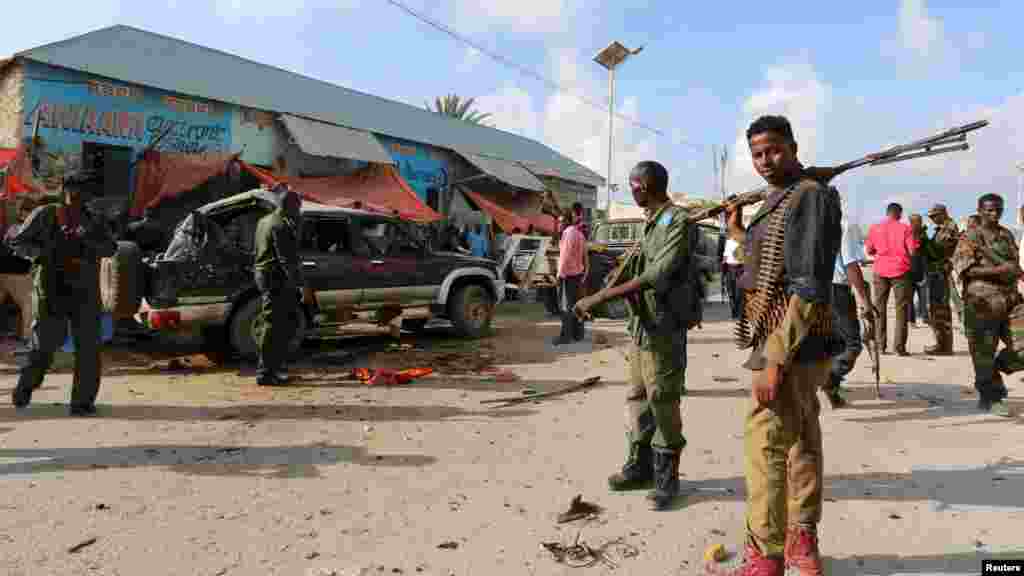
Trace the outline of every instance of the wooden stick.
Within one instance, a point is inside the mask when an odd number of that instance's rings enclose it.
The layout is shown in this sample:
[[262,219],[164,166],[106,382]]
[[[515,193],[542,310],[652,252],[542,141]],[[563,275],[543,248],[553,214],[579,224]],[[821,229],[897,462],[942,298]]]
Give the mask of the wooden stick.
[[549,392],[527,396],[507,397],[480,401],[483,404],[498,404],[502,403],[511,404],[515,404],[529,402],[540,399],[545,399],[563,395],[583,389],[591,387],[602,379],[600,376],[594,376],[585,379],[581,382],[564,387],[560,389]]

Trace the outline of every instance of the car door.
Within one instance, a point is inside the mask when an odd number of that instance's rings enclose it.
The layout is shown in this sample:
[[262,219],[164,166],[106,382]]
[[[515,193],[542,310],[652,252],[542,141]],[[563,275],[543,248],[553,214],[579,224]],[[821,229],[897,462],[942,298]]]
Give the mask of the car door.
[[393,220],[363,215],[352,217],[351,233],[353,252],[353,268],[355,273],[359,275],[364,290],[362,304],[380,304],[389,302],[406,304],[417,283],[417,254],[404,248],[404,239]]
[[329,318],[339,318],[362,302],[363,284],[359,267],[354,261],[349,240],[349,229],[350,223],[346,217],[333,215],[328,216],[315,213],[304,213],[303,236],[300,252],[300,258],[306,285],[313,289],[320,311]]

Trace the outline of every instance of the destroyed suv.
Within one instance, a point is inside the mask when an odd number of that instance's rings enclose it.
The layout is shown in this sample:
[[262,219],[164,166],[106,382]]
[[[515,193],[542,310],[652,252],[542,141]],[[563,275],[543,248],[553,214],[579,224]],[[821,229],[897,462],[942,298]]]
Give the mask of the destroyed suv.
[[[431,250],[412,223],[379,213],[324,205],[306,201],[302,207],[303,220],[300,258],[306,283],[314,289],[315,306],[301,308],[299,333],[291,347],[296,351],[303,338],[329,334],[343,324],[355,322],[393,323],[411,331],[422,329],[432,316],[450,320],[461,337],[479,337],[489,329],[496,304],[503,300],[504,285],[495,261]],[[226,340],[232,350],[247,359],[257,356],[253,327],[260,305],[252,274],[254,232],[259,219],[274,207],[270,192],[262,188],[215,201],[196,210],[178,225],[165,252],[141,259],[136,244],[121,242],[116,256],[102,264],[102,292],[107,309],[134,310],[144,298],[146,305],[141,313],[150,327],[157,330],[201,329],[213,343]]]

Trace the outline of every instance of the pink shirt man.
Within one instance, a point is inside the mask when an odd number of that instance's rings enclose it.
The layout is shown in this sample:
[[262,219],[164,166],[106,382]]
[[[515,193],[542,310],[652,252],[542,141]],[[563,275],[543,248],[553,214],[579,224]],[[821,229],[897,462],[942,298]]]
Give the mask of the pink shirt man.
[[577,225],[569,225],[562,233],[559,246],[558,277],[563,278],[582,275],[585,271],[585,265],[584,261],[586,248],[586,240]]
[[865,244],[867,254],[875,257],[873,267],[875,275],[887,278],[897,278],[909,272],[911,268],[910,256],[918,250],[919,244],[918,240],[914,238],[910,226],[889,215],[884,221],[871,226]]

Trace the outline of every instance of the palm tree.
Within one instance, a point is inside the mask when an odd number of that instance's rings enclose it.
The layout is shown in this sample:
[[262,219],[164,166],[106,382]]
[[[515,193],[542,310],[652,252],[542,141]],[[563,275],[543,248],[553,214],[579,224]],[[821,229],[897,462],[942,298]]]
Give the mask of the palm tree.
[[451,94],[441,97],[436,97],[433,108],[428,101],[425,107],[427,111],[433,112],[456,119],[460,119],[471,123],[485,125],[483,121],[491,116],[491,113],[485,113],[475,110],[470,110],[476,99],[472,97],[464,100],[455,94]]

